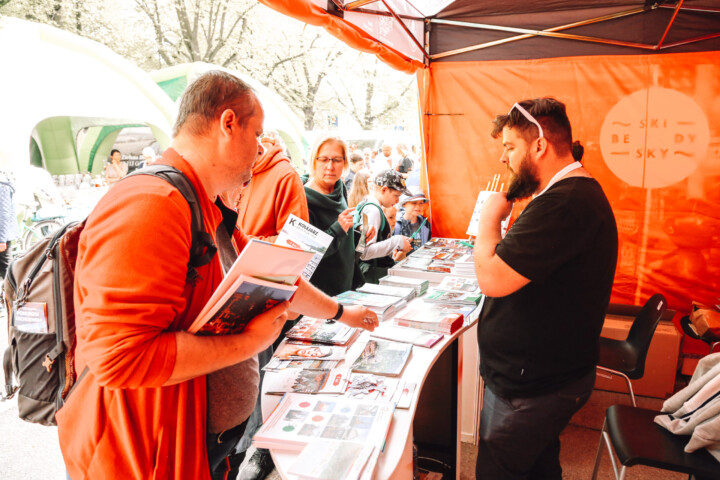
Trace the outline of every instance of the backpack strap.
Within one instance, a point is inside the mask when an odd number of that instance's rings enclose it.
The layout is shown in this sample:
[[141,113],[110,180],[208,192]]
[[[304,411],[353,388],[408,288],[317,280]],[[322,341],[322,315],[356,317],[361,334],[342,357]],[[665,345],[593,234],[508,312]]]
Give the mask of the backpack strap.
[[192,240],[188,265],[187,281],[194,284],[198,276],[196,268],[208,264],[217,252],[217,248],[214,243],[211,235],[205,231],[204,220],[195,189],[187,177],[177,168],[167,165],[155,164],[132,172],[123,178],[127,178],[136,175],[150,175],[163,179],[179,190],[190,206],[191,214],[191,228]]
[[379,210],[381,218],[381,224],[380,228],[376,234],[376,236],[379,236],[381,231],[384,229],[385,225],[386,219],[385,215],[380,206],[373,202],[367,201],[361,203],[356,206],[357,217],[360,221],[362,210],[368,205],[373,205]]

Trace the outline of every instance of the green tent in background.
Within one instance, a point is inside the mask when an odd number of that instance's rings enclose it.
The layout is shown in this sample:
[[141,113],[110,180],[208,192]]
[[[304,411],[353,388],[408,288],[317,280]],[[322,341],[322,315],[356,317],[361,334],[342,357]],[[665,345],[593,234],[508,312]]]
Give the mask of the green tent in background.
[[171,128],[176,114],[176,106],[146,73],[108,48],[96,42],[46,25],[0,16],[0,64],[4,67],[0,79],[0,103],[2,110],[0,117],[0,168],[18,168],[30,164],[45,168],[52,174],[63,174],[89,171],[99,173],[120,131],[128,127],[148,127],[162,150],[169,145]]
[[177,102],[187,86],[197,77],[210,70],[222,70],[238,77],[250,85],[257,94],[263,106],[265,117],[264,125],[266,130],[277,132],[285,144],[293,164],[302,171],[304,171],[303,159],[307,157],[308,145],[303,135],[302,123],[298,118],[278,95],[257,81],[246,75],[215,65],[202,62],[193,62],[165,68],[150,73],[151,78],[163,89],[172,100]]

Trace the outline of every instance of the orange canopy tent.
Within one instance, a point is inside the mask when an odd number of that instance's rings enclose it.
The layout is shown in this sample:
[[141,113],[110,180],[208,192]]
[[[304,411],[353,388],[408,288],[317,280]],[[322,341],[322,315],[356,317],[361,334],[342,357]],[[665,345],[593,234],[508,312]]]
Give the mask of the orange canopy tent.
[[612,203],[620,233],[620,251],[612,301],[639,304],[657,291],[667,295],[671,308],[687,314],[694,299],[712,306],[720,303],[720,25],[720,9],[713,0],[643,1],[606,0],[527,2],[519,0],[488,2],[465,0],[260,0],[263,4],[312,25],[320,26],[352,47],[373,54],[396,69],[416,74],[422,123],[425,180],[423,184],[432,200],[433,232],[435,236],[464,237],[477,195],[499,174],[503,183],[508,174],[499,161],[502,146],[488,135],[493,117],[519,100],[550,95],[566,103],[575,138],[585,145],[584,163],[602,185]]

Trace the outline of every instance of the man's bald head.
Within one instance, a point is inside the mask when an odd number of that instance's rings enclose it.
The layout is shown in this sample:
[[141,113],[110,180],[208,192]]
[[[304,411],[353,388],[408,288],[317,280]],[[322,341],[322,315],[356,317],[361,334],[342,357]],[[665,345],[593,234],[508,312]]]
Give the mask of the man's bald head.
[[192,82],[183,95],[179,107],[177,119],[173,129],[173,136],[183,133],[194,135],[201,135],[206,133],[212,122],[220,117],[223,112],[229,109],[235,112],[242,126],[256,112],[257,98],[251,87],[237,77],[222,71],[213,70],[205,73]]

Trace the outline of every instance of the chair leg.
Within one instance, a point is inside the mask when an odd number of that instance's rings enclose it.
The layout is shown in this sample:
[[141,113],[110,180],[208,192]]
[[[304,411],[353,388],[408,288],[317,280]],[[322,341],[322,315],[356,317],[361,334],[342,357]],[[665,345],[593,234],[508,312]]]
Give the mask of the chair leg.
[[626,466],[622,466],[620,473],[619,479],[617,480],[624,480],[627,468]]
[[[597,364],[596,368],[603,371],[619,376],[625,379],[631,399],[632,404],[635,408],[637,406],[631,382],[628,376],[623,373],[619,371],[598,365]],[[611,378],[610,376],[605,378]]]
[[627,384],[633,407],[637,407],[636,402],[630,379],[626,376],[622,375],[625,379]]
[[601,461],[602,455],[604,448],[604,442],[603,435],[605,431],[606,424],[606,420],[605,420],[602,427],[600,440],[597,451],[596,456],[593,472],[591,480],[596,480],[599,472],[599,468]]
[[616,480],[622,480],[625,473],[625,469],[624,465],[621,469],[621,472],[618,471],[618,467],[615,460],[615,456],[612,447],[609,435],[606,431],[602,431],[602,436],[607,446],[611,463]]

